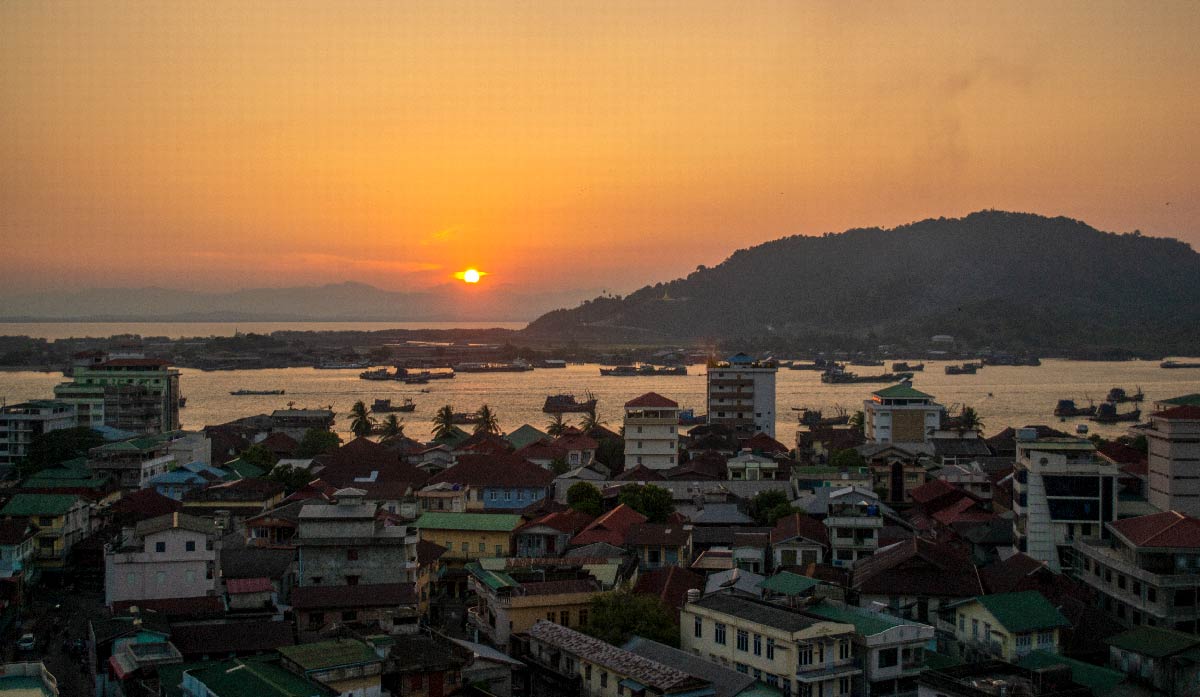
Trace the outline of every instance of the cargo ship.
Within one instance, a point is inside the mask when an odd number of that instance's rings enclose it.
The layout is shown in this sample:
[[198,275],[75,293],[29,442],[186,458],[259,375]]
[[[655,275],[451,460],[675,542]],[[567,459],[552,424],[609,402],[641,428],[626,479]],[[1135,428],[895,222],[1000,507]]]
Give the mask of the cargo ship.
[[590,413],[596,410],[597,399],[588,394],[588,399],[582,401],[576,400],[575,396],[570,394],[548,395],[543,405],[542,412],[550,414],[577,413]]
[[236,396],[269,395],[284,395],[286,391],[282,389],[274,390],[254,390],[240,389],[235,391],[231,391],[229,395]]
[[682,376],[687,375],[687,366],[673,366],[657,367],[650,365],[633,366],[628,365],[609,368],[600,368],[600,375],[605,376],[634,377],[655,376]]
[[854,373],[847,372],[840,367],[828,370],[821,375],[821,382],[829,384],[845,384],[887,382],[899,382],[911,379],[914,374],[910,372],[886,373],[875,375],[858,375]]
[[1060,399],[1053,412],[1054,416],[1060,417],[1091,416],[1096,415],[1097,407],[1093,405],[1086,407],[1078,407],[1073,399]]
[[531,371],[534,369],[532,365],[525,361],[518,359],[511,362],[467,362],[455,364],[452,369],[457,373],[521,372]]
[[415,411],[416,406],[410,398],[405,398],[401,404],[393,404],[391,399],[375,399],[370,409],[373,413],[411,412]]
[[1136,422],[1140,420],[1141,410],[1136,408],[1129,412],[1121,413],[1117,412],[1115,404],[1109,403],[1103,403],[1097,409],[1095,415],[1089,418],[1094,422],[1101,423]]

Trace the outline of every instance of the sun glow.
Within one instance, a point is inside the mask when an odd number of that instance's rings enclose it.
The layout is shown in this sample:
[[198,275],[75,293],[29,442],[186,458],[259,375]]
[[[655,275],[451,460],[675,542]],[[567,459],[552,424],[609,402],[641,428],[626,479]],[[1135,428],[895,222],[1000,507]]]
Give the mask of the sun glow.
[[470,284],[474,284],[479,282],[483,276],[487,274],[476,269],[471,268],[464,271],[458,272],[454,274],[455,278]]

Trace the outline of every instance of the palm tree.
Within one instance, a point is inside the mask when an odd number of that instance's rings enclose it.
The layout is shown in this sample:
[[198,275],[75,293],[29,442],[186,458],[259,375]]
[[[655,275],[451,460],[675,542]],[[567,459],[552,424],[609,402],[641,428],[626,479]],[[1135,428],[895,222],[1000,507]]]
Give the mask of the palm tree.
[[567,424],[565,422],[561,413],[555,413],[551,418],[547,426],[547,434],[555,438],[561,436],[567,428]]
[[474,428],[474,433],[484,433],[499,434],[500,430],[496,414],[488,405],[483,404],[475,414],[477,421]]
[[454,418],[454,411],[452,405],[447,404],[437,410],[433,419],[433,435],[435,440],[439,440],[447,438],[452,435],[455,429]]
[[374,425],[367,408],[364,402],[360,400],[353,405],[350,414],[352,418],[351,425],[351,430],[356,437],[364,437],[370,435]]
[[599,418],[596,409],[593,408],[585,413],[580,423],[581,429],[586,433],[591,431],[604,425],[605,421]]
[[404,425],[397,416],[393,413],[387,416],[382,425],[381,434],[382,432],[382,440],[387,440],[404,437]]
[[974,408],[970,406],[964,406],[958,419],[960,431],[980,431],[984,428],[984,423]]
[[864,412],[860,410],[855,412],[849,419],[848,424],[851,428],[863,428],[865,421],[865,417]]

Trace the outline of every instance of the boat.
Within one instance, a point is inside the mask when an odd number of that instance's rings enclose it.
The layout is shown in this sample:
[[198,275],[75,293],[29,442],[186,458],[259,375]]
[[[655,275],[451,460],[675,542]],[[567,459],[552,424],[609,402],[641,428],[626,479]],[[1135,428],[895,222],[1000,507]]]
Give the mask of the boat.
[[831,384],[844,384],[886,382],[899,382],[910,379],[914,376],[911,372],[889,373],[874,375],[858,375],[854,373],[846,372],[842,367],[828,370],[821,375],[821,382]]
[[333,370],[346,369],[361,369],[369,367],[370,363],[363,361],[333,361],[323,360],[313,367],[316,369],[329,369]]
[[947,365],[944,369],[946,375],[953,375],[976,374],[978,369],[976,365],[971,363],[965,363],[960,365]]
[[792,362],[786,366],[791,370],[816,370],[825,371],[837,366],[835,362],[824,359],[816,359],[811,363]]
[[452,366],[455,372],[470,373],[513,372],[524,372],[534,370],[533,366],[524,360],[519,359],[509,362],[469,362],[459,363]]
[[600,375],[605,376],[619,376],[626,377],[649,376],[674,376],[687,375],[687,366],[671,366],[657,367],[650,365],[635,366],[631,365],[626,365],[609,368],[600,368]]
[[254,390],[240,389],[235,391],[231,391],[229,395],[236,396],[267,395],[284,395],[286,391],[282,389],[274,390]]
[[1077,424],[1076,429],[1076,433],[1080,435],[1086,435],[1089,431],[1089,427],[1085,424]]
[[451,419],[451,423],[457,425],[466,425],[479,423],[480,420],[477,413],[454,412]]
[[696,415],[693,409],[684,409],[679,412],[678,426],[691,426],[703,424],[707,422],[707,418],[705,414]]
[[537,367],[544,369],[565,369],[567,365],[565,360],[557,359],[545,359],[538,361]]
[[373,412],[382,413],[405,412],[411,412],[415,411],[416,406],[411,399],[405,398],[401,404],[393,404],[391,399],[375,399],[370,409]]
[[1097,409],[1095,405],[1091,405],[1087,407],[1078,407],[1073,399],[1060,399],[1053,412],[1054,416],[1061,417],[1086,416],[1095,416]]
[[393,380],[397,379],[397,375],[384,368],[365,370],[359,375],[360,379],[369,380],[377,380],[381,381],[386,380]]
[[1018,356],[1007,354],[997,354],[982,358],[981,364],[987,366],[1025,366],[1036,367],[1041,365],[1040,359],[1035,356]]
[[595,412],[597,399],[588,394],[588,399],[581,401],[576,400],[575,396],[570,394],[548,395],[543,405],[542,412],[550,414],[575,413],[586,413]]
[[1115,387],[1108,392],[1105,402],[1114,403],[1140,402],[1144,401],[1144,394],[1139,387],[1135,393],[1129,395],[1123,388]]
[[923,363],[910,364],[906,362],[896,362],[892,364],[891,368],[893,372],[920,372],[924,371],[925,364]]
[[453,379],[456,373],[453,371],[443,371],[433,372],[428,370],[424,370],[419,372],[412,372],[403,368],[397,368],[395,379],[401,380],[406,384],[427,384],[430,380],[443,379]]
[[1098,407],[1094,416],[1089,417],[1093,422],[1102,423],[1135,422],[1140,421],[1141,410],[1136,408],[1129,412],[1121,413],[1117,412],[1115,404],[1109,403],[1103,403]]
[[838,406],[835,409],[838,415],[829,417],[824,417],[821,410],[816,410],[805,407],[793,407],[793,410],[798,411],[798,423],[811,429],[825,427],[840,425],[846,425],[849,421],[849,415],[844,407]]
[[849,362],[849,365],[865,367],[880,367],[885,364],[882,360],[862,358],[864,359],[854,359]]
[[1200,362],[1187,362],[1171,360],[1160,362],[1160,368],[1167,369],[1199,368],[1200,368]]

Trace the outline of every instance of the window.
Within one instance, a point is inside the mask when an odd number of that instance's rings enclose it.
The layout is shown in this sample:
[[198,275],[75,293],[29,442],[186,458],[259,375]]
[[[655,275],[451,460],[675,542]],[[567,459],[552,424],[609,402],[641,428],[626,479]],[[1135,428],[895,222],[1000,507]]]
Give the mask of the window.
[[1148,602],[1156,602],[1156,588],[1151,586],[1147,586],[1146,598]]
[[322,577],[320,576],[315,576],[311,577],[311,584],[314,585],[320,585],[322,581]]
[[482,554],[486,553],[486,544],[485,542],[482,542],[478,543],[478,550],[480,554]]
[[757,656],[762,656],[762,636],[756,633],[753,637],[753,654]]
[[608,681],[608,674],[604,671],[600,671],[600,684],[601,688],[606,688]]
[[739,628],[736,637],[736,647],[738,651],[748,651],[748,632]]
[[166,550],[166,545],[164,541],[160,541],[155,543],[155,551],[158,553],[164,553]]
[[694,636],[697,638],[702,638],[703,622],[701,617],[697,616],[694,619]]
[[592,668],[591,664],[584,664],[584,677],[585,681],[590,682],[592,675]]
[[495,545],[495,556],[500,557],[504,556],[504,553],[502,545]]
[[878,652],[878,668],[887,668],[896,666],[898,663],[898,648],[890,648],[888,649],[883,649]]
[[359,556],[358,550],[354,548],[348,548],[347,551],[347,560],[353,561],[358,560]]
[[581,627],[586,625],[588,621],[589,615],[589,610],[586,608],[581,608],[578,612],[578,623]]
[[465,542],[461,542],[461,550],[463,554],[468,554],[469,552],[469,543]]
[[965,615],[961,613],[958,613],[958,626],[960,631],[965,631]]
[[1053,631],[1041,631],[1038,635],[1038,643],[1042,646],[1052,645],[1054,640],[1054,635]]
[[748,674],[749,668],[746,664],[740,663],[736,663],[735,667],[738,673]]
[[979,621],[976,619],[972,619],[972,638],[979,638]]
[[569,610],[562,610],[560,613],[560,620],[559,622],[562,626],[567,627],[569,626]]
[[715,623],[714,632],[714,642],[721,645],[726,645],[726,625],[722,623]]
[[1016,636],[1016,645],[1018,649],[1028,649],[1031,645],[1032,641],[1032,637],[1030,634],[1024,633]]
[[185,550],[188,552],[192,552],[196,551],[196,544],[194,540],[190,540],[185,542]]
[[555,618],[556,618],[555,612],[551,611],[547,613],[547,620],[551,622],[555,622]]
[[359,584],[360,579],[360,575],[345,575],[346,586],[355,586]]
[[807,666],[813,664],[813,651],[812,646],[807,644],[799,648],[798,662],[800,666]]
[[839,644],[839,660],[845,660],[851,658],[851,642],[848,640],[842,640]]
[[762,671],[758,668],[753,668],[752,672],[753,676],[756,680],[761,680],[762,676]]
[[504,501],[511,501],[512,493],[511,491],[506,490],[504,493]]
[[846,695],[850,694],[851,690],[851,678],[847,676],[839,678],[839,690],[840,694]]
[[766,645],[766,658],[769,660],[774,660],[775,647],[775,643],[773,638],[768,638]]

